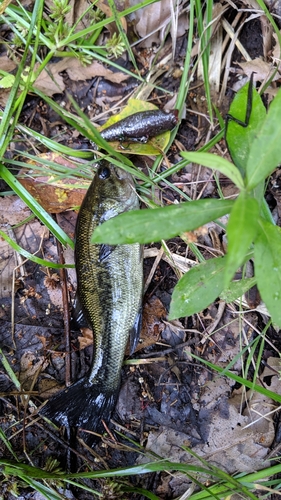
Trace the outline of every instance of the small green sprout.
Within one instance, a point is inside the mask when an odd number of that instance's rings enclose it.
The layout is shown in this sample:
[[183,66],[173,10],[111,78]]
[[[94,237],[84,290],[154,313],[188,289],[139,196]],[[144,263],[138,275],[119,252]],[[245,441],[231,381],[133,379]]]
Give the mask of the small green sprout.
[[113,34],[113,35],[108,41],[105,46],[110,56],[119,57],[123,53],[125,49],[125,45],[120,34],[116,35],[116,33]]

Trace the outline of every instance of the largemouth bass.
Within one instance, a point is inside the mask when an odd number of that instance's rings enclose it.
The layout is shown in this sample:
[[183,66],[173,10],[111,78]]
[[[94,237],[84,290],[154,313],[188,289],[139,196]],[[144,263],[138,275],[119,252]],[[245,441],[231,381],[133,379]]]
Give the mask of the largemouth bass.
[[117,399],[120,383],[121,371],[125,350],[129,337],[131,341],[131,351],[133,351],[138,341],[141,322],[141,306],[143,281],[142,258],[142,247],[138,244],[111,246],[104,244],[90,244],[90,238],[96,227],[105,221],[127,211],[140,208],[131,175],[123,170],[104,161],[100,165],[83,201],[78,216],[76,230],[75,261],[76,265],[78,288],[77,295],[84,315],[94,334],[94,355],[90,372],[71,386],[52,397],[41,410],[40,414],[61,425],[80,427],[98,432],[105,431],[101,420],[108,421]]

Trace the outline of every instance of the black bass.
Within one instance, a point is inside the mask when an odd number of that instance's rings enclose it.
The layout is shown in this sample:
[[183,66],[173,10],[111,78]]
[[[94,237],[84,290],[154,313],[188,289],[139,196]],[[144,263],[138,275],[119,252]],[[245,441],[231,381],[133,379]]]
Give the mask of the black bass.
[[91,235],[97,226],[121,213],[140,208],[131,175],[123,170],[104,161],[100,165],[81,206],[77,220],[76,233],[75,259],[78,285],[78,299],[83,313],[94,334],[94,353],[92,365],[89,374],[51,398],[39,413],[60,425],[80,427],[98,432],[105,431],[101,420],[108,421],[117,399],[120,384],[121,370],[126,346],[129,338],[132,352],[135,348],[138,341],[141,322],[141,307],[143,282],[142,247],[138,244],[111,246],[104,244],[90,244]]

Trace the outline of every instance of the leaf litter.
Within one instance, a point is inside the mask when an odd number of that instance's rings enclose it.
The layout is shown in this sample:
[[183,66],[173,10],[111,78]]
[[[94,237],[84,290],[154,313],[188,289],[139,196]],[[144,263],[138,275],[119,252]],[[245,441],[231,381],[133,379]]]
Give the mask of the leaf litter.
[[[220,377],[193,360],[192,353],[225,369],[231,362],[234,373],[240,374],[245,359],[239,352],[261,335],[262,317],[248,310],[239,316],[235,307],[227,305],[221,308],[218,301],[200,314],[171,323],[167,319],[172,290],[176,283],[178,273],[184,273],[197,263],[181,238],[176,238],[168,243],[170,253],[156,262],[154,273],[149,279],[144,305],[143,343],[139,347],[134,364],[125,367],[123,382],[113,421],[131,436],[136,436],[143,445],[148,457],[156,456],[178,462],[201,464],[188,452],[188,448],[211,463],[230,473],[253,471],[270,465],[266,458],[275,438],[275,413],[278,407],[272,400],[252,391],[242,391],[229,378]],[[61,283],[31,262],[24,263],[24,273],[17,271],[18,287],[15,291],[15,350],[11,336],[11,286],[14,269],[19,266],[13,250],[1,239],[0,255],[1,273],[1,346],[14,371],[18,376],[24,390],[36,392],[34,399],[37,405],[64,385],[66,348],[62,334],[62,312],[64,307],[61,291]],[[71,58],[48,66],[50,73],[43,74],[36,84],[49,96],[64,92],[65,83],[59,73],[65,70],[69,79],[86,81],[97,75],[98,67],[83,67]],[[17,242],[32,253],[40,251],[40,255],[57,260],[57,249],[52,237],[46,234],[38,221],[32,221],[14,231]],[[279,380],[280,362],[276,355],[278,340],[272,328],[269,337],[264,369],[256,382],[280,394]],[[212,174],[206,169],[196,170],[189,165],[177,180],[192,183],[184,191],[194,198],[214,194],[215,190]],[[79,378],[87,371],[91,356],[91,333],[86,331],[83,340],[76,330],[72,337],[72,379]],[[156,489],[159,498],[174,498],[185,493],[191,487],[186,477],[179,474],[169,476],[162,474]],[[18,200],[14,197],[1,200],[1,222],[12,226],[20,222],[30,214]],[[136,458],[137,453],[117,453],[112,442],[108,441],[101,452],[111,466],[145,462],[147,458]],[[64,212],[69,208],[60,194],[56,199],[60,223],[73,238],[76,214],[72,211]],[[218,251],[211,236],[211,228],[207,225],[204,231],[192,236],[207,257],[210,253]],[[263,78],[271,63],[261,64],[261,59],[252,56],[252,60],[239,64],[244,73],[251,72],[254,64],[259,78]],[[149,16],[158,25],[166,27],[170,14],[170,4],[160,13],[158,4],[152,4]],[[133,28],[149,47],[151,27],[140,17]],[[14,388],[6,372],[0,371],[1,391],[9,394]],[[151,268],[151,257],[157,259],[160,249],[153,245],[146,252],[146,278]],[[68,285],[69,299],[73,299],[76,287],[75,272],[69,271]],[[205,141],[208,125],[196,123],[196,141]],[[34,431],[27,431],[27,447],[30,451],[35,442]],[[102,77],[110,81],[111,71],[100,64]],[[8,415],[18,431],[22,432],[21,426],[15,422],[13,411],[9,408]],[[184,140],[190,133],[185,122],[180,130]],[[66,262],[73,263],[73,252],[67,249],[65,257]],[[161,43],[162,31],[153,34],[155,43]],[[227,57],[222,55],[221,68],[228,70]],[[114,73],[113,82],[120,85],[122,74]],[[203,111],[207,108],[195,90],[192,99],[200,98]],[[224,234],[215,226],[219,240]],[[47,287],[46,276],[55,283]],[[9,431],[9,426],[2,417],[3,427]],[[216,15],[221,18],[225,12],[224,7]],[[57,450],[52,443],[51,447],[60,457],[62,452]],[[273,185],[272,193],[280,203]],[[38,184],[46,182],[39,178]]]

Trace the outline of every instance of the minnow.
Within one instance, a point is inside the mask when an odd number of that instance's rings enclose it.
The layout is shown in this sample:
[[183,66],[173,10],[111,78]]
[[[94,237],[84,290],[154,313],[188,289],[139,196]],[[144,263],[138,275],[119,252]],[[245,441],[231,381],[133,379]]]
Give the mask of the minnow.
[[135,349],[138,341],[141,324],[141,311],[143,280],[142,257],[142,247],[138,244],[127,244],[114,246],[90,243],[91,236],[97,226],[121,213],[140,208],[132,177],[129,173],[107,162],[102,161],[82,203],[77,220],[75,254],[78,288],[77,295],[83,314],[94,333],[94,353],[91,368],[88,374],[50,399],[39,413],[58,424],[70,427],[80,427],[100,433],[104,431],[102,420],[108,422],[118,396],[121,374],[121,369],[128,340],[130,337],[131,351]]
[[178,122],[178,110],[175,109],[168,112],[161,110],[149,110],[135,113],[102,130],[100,133],[103,138],[108,141],[135,142],[146,143],[151,138],[161,134],[164,132],[172,130]]

